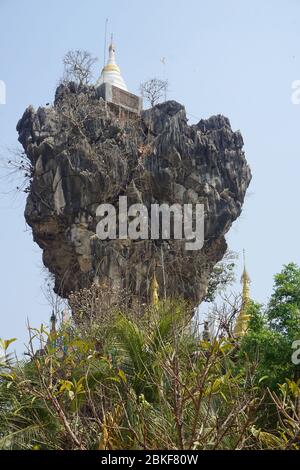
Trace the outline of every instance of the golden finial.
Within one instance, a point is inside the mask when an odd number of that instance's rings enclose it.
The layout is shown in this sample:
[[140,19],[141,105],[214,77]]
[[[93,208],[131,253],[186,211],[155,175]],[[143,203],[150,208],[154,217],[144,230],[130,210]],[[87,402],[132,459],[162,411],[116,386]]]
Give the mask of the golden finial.
[[247,313],[247,309],[249,305],[250,299],[250,278],[246,269],[246,265],[245,250],[243,250],[243,256],[244,266],[243,273],[241,278],[241,282],[243,286],[242,291],[242,304],[241,309],[238,315],[236,323],[234,329],[234,336],[239,337],[244,336],[247,331],[250,316]]
[[243,251],[243,256],[244,266],[243,273],[241,278],[241,282],[243,286],[242,297],[243,304],[245,305],[249,302],[250,298],[250,278],[246,269],[246,263],[245,248]]
[[153,305],[157,305],[159,300],[158,289],[159,291],[159,285],[156,277],[155,268],[153,274],[151,281],[151,287],[150,285],[151,291],[151,304]]
[[209,323],[210,322],[206,321],[204,323],[204,329],[202,335],[202,339],[205,341],[210,342],[211,340],[210,336]]
[[57,331],[56,330],[56,320],[57,322],[56,315],[55,316],[54,311],[52,311],[52,314],[50,318],[51,326],[50,334],[52,335],[56,335]]
[[56,345],[57,332],[56,327],[56,323],[57,319],[55,314],[53,310],[50,319],[51,326],[50,331],[50,333],[47,340],[47,345],[53,347],[57,346]]

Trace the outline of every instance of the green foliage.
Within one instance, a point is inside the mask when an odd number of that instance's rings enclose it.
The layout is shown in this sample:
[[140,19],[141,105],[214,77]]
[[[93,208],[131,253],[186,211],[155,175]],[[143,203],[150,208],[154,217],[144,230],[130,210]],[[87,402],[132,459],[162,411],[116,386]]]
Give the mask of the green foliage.
[[[0,362],[0,449],[264,449],[300,449],[299,409],[300,391],[297,371],[291,360],[292,344],[299,331],[298,318],[300,271],[296,265],[290,264],[275,279],[275,286],[268,308],[252,302],[247,306],[250,317],[248,332],[238,343],[230,337],[213,338],[209,341],[200,340],[198,330],[191,320],[191,306],[180,299],[162,302],[156,307],[140,307],[136,310],[122,309],[117,302],[110,306],[99,301],[97,309],[92,311],[89,296],[99,297],[99,293],[85,291],[83,300],[76,296],[77,324],[62,325],[54,339],[44,328],[30,330],[30,360],[14,362],[8,351],[12,340],[2,340],[3,357]],[[38,353],[34,352],[32,345],[36,339],[49,345]]]
[[247,308],[247,314],[249,314],[250,318],[248,328],[248,332],[255,333],[259,334],[260,332],[264,331],[267,326],[267,320],[265,315],[262,309],[262,305],[259,304],[252,301],[251,301],[248,307]]
[[256,367],[256,380],[259,381],[264,378],[260,385],[265,388],[267,386],[273,390],[278,390],[278,384],[284,382],[287,377],[293,377],[294,366],[291,361],[291,346],[288,340],[278,333],[273,331],[266,327],[258,331],[249,331],[247,335],[242,340],[239,352],[239,363],[243,366],[246,359]]
[[300,268],[295,263],[287,264],[280,273],[275,276],[275,281],[274,290],[269,304],[267,313],[270,326],[273,330],[277,331],[291,340],[300,338]]
[[[161,302],[157,307],[145,311],[143,316],[129,315],[116,311],[103,323],[93,325],[89,330],[84,324],[76,327],[62,328],[57,335],[56,344],[61,346],[45,348],[43,354],[36,355],[32,352],[31,361],[14,364],[4,370],[0,382],[0,448],[5,449],[175,449],[223,449],[247,448],[255,445],[260,446],[259,441],[250,433],[248,423],[252,422],[252,412],[258,406],[259,398],[250,387],[246,387],[246,375],[234,373],[231,358],[235,346],[228,340],[201,341],[187,319],[190,307],[182,300]],[[36,329],[31,336],[39,334]]]
[[7,339],[9,340],[4,339],[0,339],[0,347],[5,353],[9,347],[12,343],[16,341],[16,338],[11,338],[13,339]]
[[257,376],[258,380],[264,377],[263,386],[268,386],[271,390],[278,391],[279,384],[283,383],[287,379],[293,379],[298,372],[291,359],[293,341],[300,338],[300,319],[299,315],[300,301],[300,269],[294,262],[284,266],[282,271],[274,277],[275,280],[273,292],[268,306],[264,311],[262,306],[251,302],[248,308],[250,319],[248,333],[242,340],[239,355],[239,362],[242,366],[246,356],[253,364],[257,363]]

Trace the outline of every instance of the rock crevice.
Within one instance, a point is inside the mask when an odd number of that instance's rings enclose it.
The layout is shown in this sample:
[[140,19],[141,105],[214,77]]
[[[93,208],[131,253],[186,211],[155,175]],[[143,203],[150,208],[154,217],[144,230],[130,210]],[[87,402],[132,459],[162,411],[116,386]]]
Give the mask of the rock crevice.
[[[246,191],[252,177],[243,152],[243,140],[240,132],[233,132],[228,119],[219,114],[189,127],[184,107],[175,101],[168,101],[143,112],[140,116],[124,112],[98,98],[94,87],[80,88],[70,84],[58,87],[53,107],[35,109],[31,107],[27,109],[18,124],[19,139],[32,166],[33,172],[25,212],[26,221],[31,226],[34,239],[43,250],[43,262],[54,276],[56,292],[67,298],[72,291],[91,286],[92,282],[110,279],[113,285],[126,289],[133,295],[146,300],[149,295],[149,283],[155,264],[159,285],[164,283],[160,256],[163,251],[165,288],[169,296],[181,295],[196,302],[200,302],[206,292],[209,276],[214,266],[223,256],[226,250],[225,234],[241,212]],[[117,206],[119,196],[128,196],[128,204],[143,203],[149,210],[152,203],[205,204],[205,243],[201,251],[185,251],[183,240],[100,240],[95,236],[97,223],[96,210],[100,203],[111,203]]]

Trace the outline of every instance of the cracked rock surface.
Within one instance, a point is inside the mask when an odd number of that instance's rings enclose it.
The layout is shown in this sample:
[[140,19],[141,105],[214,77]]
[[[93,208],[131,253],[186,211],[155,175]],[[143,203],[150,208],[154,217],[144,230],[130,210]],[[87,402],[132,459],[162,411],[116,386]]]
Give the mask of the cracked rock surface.
[[[189,127],[184,106],[174,101],[169,101],[142,112],[141,117],[126,113],[98,98],[96,89],[92,87],[79,88],[71,83],[58,86],[53,106],[39,109],[27,108],[17,126],[20,141],[32,168],[32,177],[28,191],[25,218],[32,229],[34,241],[43,249],[43,263],[55,277],[55,291],[65,298],[72,292],[104,280],[129,291],[131,295],[146,300],[149,296],[150,281],[155,265],[161,296],[165,290],[168,296],[181,296],[199,303],[205,294],[210,274],[215,264],[223,257],[227,247],[224,236],[241,212],[246,191],[251,179],[251,173],[243,152],[243,140],[239,131],[233,133],[228,118],[217,115]],[[97,223],[96,210],[100,203],[110,203],[118,207],[119,196],[128,196],[128,205],[142,202],[149,210],[152,203],[205,204],[205,243],[200,251],[185,251],[185,240],[101,240],[95,235]]]

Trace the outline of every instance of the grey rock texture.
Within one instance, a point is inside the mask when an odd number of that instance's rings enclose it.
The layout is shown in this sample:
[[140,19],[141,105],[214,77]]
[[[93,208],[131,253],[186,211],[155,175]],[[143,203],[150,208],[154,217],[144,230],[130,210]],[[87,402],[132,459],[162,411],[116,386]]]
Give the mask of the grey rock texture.
[[[228,119],[220,115],[201,121],[196,125],[188,126],[184,107],[175,101],[168,101],[143,112],[140,117],[128,114],[98,98],[94,87],[78,88],[72,83],[58,87],[53,107],[26,110],[17,127],[19,138],[33,169],[25,213],[26,222],[31,226],[34,239],[43,250],[43,262],[55,277],[55,291],[66,298],[73,291],[90,286],[94,282],[109,281],[114,285],[128,290],[130,294],[146,300],[149,296],[150,281],[155,264],[161,295],[165,289],[168,296],[181,295],[195,302],[200,302],[206,292],[209,276],[214,266],[223,256],[227,247],[224,236],[241,212],[245,194],[252,176],[243,152],[243,140],[240,132],[233,132]],[[205,244],[201,251],[185,251],[184,241],[174,240],[100,240],[95,236],[97,223],[96,208],[101,203],[118,204],[119,195],[128,195],[128,204],[141,202],[149,208],[151,203],[203,203],[205,207]],[[161,255],[163,251],[165,283],[163,279]]]

